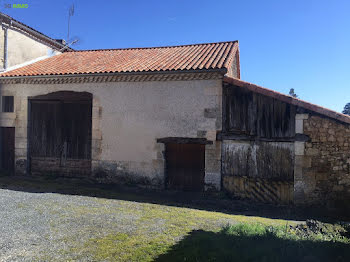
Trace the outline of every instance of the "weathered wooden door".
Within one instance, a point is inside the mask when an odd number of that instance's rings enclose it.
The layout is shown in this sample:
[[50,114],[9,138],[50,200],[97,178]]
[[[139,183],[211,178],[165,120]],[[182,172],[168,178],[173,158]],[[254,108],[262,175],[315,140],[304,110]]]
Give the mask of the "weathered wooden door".
[[205,145],[199,144],[183,144],[168,143],[166,146],[166,160],[167,188],[172,189],[178,190],[193,191],[202,191],[204,187],[205,158]]
[[11,127],[1,127],[0,130],[0,155],[1,153],[0,162],[0,170],[4,171],[8,173],[13,173],[14,169],[15,146],[15,128]]
[[222,167],[223,189],[234,196],[253,200],[263,202],[278,204],[289,204],[293,202],[294,176],[294,144],[290,142],[258,142],[225,140],[222,144]]
[[68,175],[85,175],[91,172],[91,123],[92,112],[91,101],[86,101],[44,100],[31,100],[31,107],[30,142],[31,164],[31,169],[32,173],[58,173]]

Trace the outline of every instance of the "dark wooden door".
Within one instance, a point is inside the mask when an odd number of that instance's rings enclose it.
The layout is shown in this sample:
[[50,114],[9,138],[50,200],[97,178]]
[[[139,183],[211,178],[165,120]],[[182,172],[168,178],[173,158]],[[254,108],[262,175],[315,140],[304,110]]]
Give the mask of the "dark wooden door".
[[62,150],[62,136],[61,127],[63,124],[63,116],[60,101],[31,101],[31,124],[30,139],[31,157],[60,157]]
[[92,110],[91,101],[86,101],[40,100],[31,100],[30,148],[31,162],[31,173],[57,173],[67,175],[87,175],[91,170],[91,144]]
[[92,119],[92,107],[90,102],[85,102],[82,101],[78,102],[66,102],[62,104],[62,108],[63,118],[64,123],[62,125],[61,130],[63,145],[66,144],[66,153],[65,151],[66,158],[75,159],[91,159],[91,153]]
[[178,190],[193,191],[202,191],[204,187],[205,155],[205,145],[197,144],[180,144],[170,143],[166,145],[166,158],[167,188],[172,189]]
[[0,162],[0,170],[2,170],[6,172],[13,173],[14,171],[15,146],[15,128],[11,127],[3,127],[1,128],[0,129],[0,155],[1,153]]

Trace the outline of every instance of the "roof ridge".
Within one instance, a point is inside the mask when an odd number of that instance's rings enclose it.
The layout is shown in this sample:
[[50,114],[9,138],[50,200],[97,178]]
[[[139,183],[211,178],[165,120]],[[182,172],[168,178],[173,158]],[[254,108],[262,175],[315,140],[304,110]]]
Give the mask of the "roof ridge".
[[145,49],[151,49],[170,48],[174,48],[191,46],[208,45],[214,44],[233,43],[238,43],[238,40],[233,40],[231,41],[221,41],[217,42],[199,43],[190,44],[176,45],[159,46],[149,47],[135,47],[117,48],[98,49],[74,50],[68,52],[89,52],[108,51],[126,50]]

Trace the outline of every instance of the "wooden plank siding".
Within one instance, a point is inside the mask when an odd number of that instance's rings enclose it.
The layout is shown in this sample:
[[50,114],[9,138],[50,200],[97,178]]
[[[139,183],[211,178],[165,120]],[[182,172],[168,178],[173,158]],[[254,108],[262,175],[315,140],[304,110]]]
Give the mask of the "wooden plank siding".
[[295,121],[296,107],[287,103],[282,102],[276,99],[251,92],[240,87],[230,86],[224,86],[224,93],[225,97],[224,102],[224,107],[223,132],[226,133],[239,134],[264,138],[295,137]]
[[262,179],[257,178],[239,177],[233,177],[225,176],[223,179],[223,183],[228,191],[232,193],[237,197],[245,199],[248,199],[260,202],[270,203],[277,204],[291,204],[293,201],[293,182],[279,181],[270,181]]
[[274,98],[258,94],[241,87],[225,84],[223,88],[223,131],[220,135],[222,142],[222,181],[224,190],[236,197],[251,199],[257,201],[287,204],[293,202],[294,166],[294,141],[306,138],[296,136],[295,131],[295,124],[296,106],[283,102]]
[[222,173],[226,176],[236,176],[257,178],[270,180],[271,181],[294,181],[294,143],[272,142],[263,142],[229,141],[228,140],[223,142],[222,149]]
[[31,117],[32,121],[31,128],[31,155],[35,157],[61,157],[64,145],[67,158],[78,159],[90,159],[91,155],[91,104],[82,102],[76,102],[72,103],[60,101],[31,101]]

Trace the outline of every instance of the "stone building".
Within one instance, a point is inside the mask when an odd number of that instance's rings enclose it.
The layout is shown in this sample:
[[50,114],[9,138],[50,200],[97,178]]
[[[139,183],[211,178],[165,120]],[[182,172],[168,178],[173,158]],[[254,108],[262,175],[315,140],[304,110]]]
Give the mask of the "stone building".
[[[0,124],[6,135],[2,131],[2,166],[9,169],[13,166],[16,174],[23,175],[38,174],[76,176],[100,182],[131,183],[161,188],[181,190],[223,190],[235,196],[273,203],[322,204],[346,203],[350,198],[350,117],[240,80],[239,50],[237,41],[216,43],[161,47],[74,51],[65,52],[0,74],[0,92],[3,110],[0,114]],[[4,165],[4,157],[13,154],[13,161]]]

